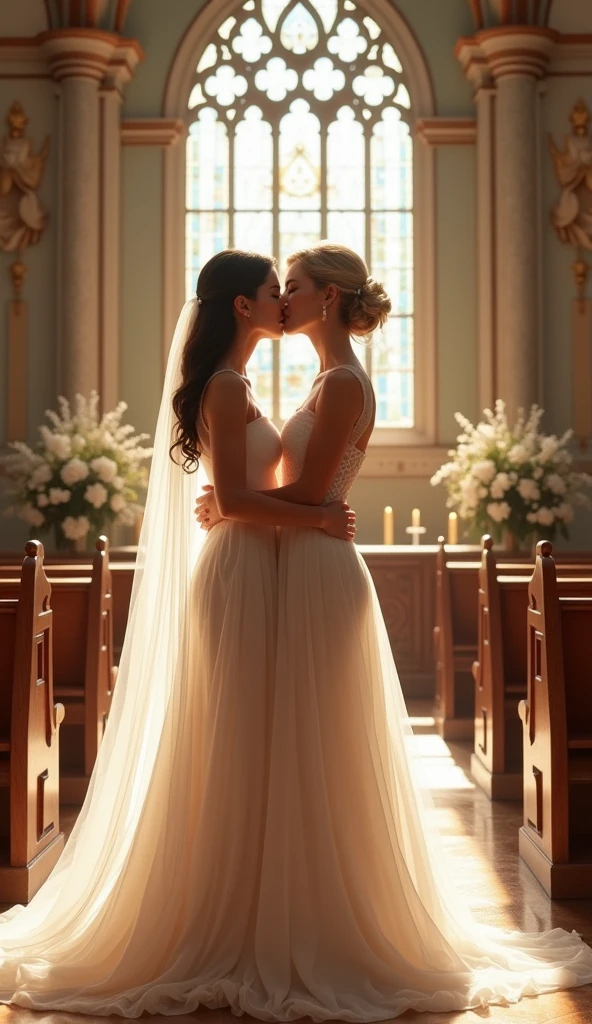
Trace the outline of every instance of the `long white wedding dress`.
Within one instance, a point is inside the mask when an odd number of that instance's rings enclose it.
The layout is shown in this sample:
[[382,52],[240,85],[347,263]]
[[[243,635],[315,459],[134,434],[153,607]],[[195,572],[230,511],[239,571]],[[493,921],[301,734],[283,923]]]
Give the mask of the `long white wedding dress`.
[[[197,554],[192,503],[199,483],[172,467],[167,454],[174,422],[169,400],[179,377],[180,352],[196,308],[189,306],[180,317],[167,372],[131,610],[111,716],[84,806],[61,860],[31,903],[0,916],[0,1000],[34,1008],[136,1017],[143,1013],[183,1014],[205,1004],[271,1021],[296,1019],[368,1021],[392,1017],[406,1008],[453,1009],[592,981],[592,952],[576,935],[557,930],[541,935],[503,934],[474,924],[448,887],[407,751],[408,722],[388,641],[371,580],[354,546],[314,531],[282,530],[278,562],[276,531],[227,521],[214,527]],[[280,449],[278,432],[264,416],[247,426],[247,478],[253,489],[273,488]],[[370,416],[371,389],[365,374],[357,373],[365,394],[364,412],[327,498],[345,496],[364,456],[354,447]],[[283,435],[287,480],[298,475],[314,414],[304,408],[287,423]]]

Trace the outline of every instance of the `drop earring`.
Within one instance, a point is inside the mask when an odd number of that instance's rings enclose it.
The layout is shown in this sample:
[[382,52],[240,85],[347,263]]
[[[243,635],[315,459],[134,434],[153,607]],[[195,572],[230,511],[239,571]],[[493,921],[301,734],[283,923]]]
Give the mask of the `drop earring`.
[[326,305],[323,305],[322,310],[322,320],[324,323],[327,319],[327,310]]

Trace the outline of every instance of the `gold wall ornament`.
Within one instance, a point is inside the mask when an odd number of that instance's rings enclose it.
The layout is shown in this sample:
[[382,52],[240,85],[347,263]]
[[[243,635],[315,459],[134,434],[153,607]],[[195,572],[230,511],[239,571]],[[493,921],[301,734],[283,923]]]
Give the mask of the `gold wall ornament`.
[[10,109],[6,119],[9,129],[8,135],[0,140],[0,250],[10,252],[21,251],[38,242],[47,223],[47,214],[43,211],[37,195],[43,174],[49,149],[49,139],[46,138],[38,154],[34,153],[31,140],[24,136],[28,119],[20,102],[15,101]]
[[561,188],[559,199],[551,211],[551,220],[561,241],[575,247],[592,250],[592,138],[589,133],[590,113],[583,99],[579,99],[571,111],[572,134],[565,137],[563,151],[557,148],[551,135],[549,135],[549,145],[556,176]]
[[35,154],[31,140],[25,136],[28,118],[21,103],[16,100],[9,109],[6,119],[9,133],[0,140],[0,251],[18,254],[9,267],[13,296],[8,305],[8,332],[6,408],[7,412],[6,427],[7,440],[26,440],[28,431],[28,307],[22,296],[27,268],[21,258],[21,253],[29,247],[38,243],[46,226],[48,219],[36,194],[43,176],[50,141],[46,138],[39,152]]

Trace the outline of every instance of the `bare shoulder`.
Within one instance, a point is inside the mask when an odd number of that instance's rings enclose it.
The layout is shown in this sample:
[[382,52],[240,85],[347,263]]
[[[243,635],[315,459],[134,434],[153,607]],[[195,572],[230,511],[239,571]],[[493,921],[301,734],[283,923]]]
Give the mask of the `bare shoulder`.
[[338,368],[327,375],[322,386],[318,402],[344,407],[357,413],[361,411],[364,399],[362,387],[360,381],[355,374],[344,368]]
[[203,408],[206,424],[212,415],[216,418],[239,415],[245,418],[249,400],[248,390],[244,381],[239,375],[233,372],[222,372],[215,375],[206,384],[203,397]]
[[204,390],[204,401],[213,402],[230,401],[234,402],[243,399],[245,403],[247,400],[247,388],[244,380],[237,374],[233,372],[218,372],[207,383]]

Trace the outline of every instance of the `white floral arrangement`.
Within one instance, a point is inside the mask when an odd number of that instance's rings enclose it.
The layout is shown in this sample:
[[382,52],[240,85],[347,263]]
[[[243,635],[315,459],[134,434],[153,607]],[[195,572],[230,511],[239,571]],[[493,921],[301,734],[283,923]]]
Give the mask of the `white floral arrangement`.
[[456,510],[460,518],[471,522],[478,534],[488,532],[499,542],[506,533],[522,541],[534,537],[552,540],[558,531],[565,538],[569,537],[568,525],[574,517],[574,504],[592,508],[592,503],[582,489],[592,484],[592,476],[572,470],[573,459],[568,447],[573,432],[569,429],[560,437],[544,434],[539,429],[544,410],[533,404],[527,418],[521,409],[516,424],[510,429],[503,401],[497,400],[494,411],[484,410],[485,419],[475,426],[462,414],[456,412],[455,417],[462,429],[457,439],[458,446],[447,453],[453,458],[441,467],[431,479],[431,485],[444,484],[448,492],[447,506]]
[[81,546],[96,539],[108,523],[133,525],[142,508],[138,501],[138,489],[146,486],[149,469],[142,463],[152,455],[152,449],[141,445],[150,435],[135,434],[132,425],[120,423],[128,404],[122,401],[111,411],[98,418],[99,395],[93,390],[88,401],[80,394],[76,394],[73,411],[65,398],[58,397],[59,414],[52,410],[45,412],[53,427],[42,425],[39,429],[41,437],[34,450],[22,441],[9,442],[8,447],[13,450],[0,458],[0,470],[10,483],[6,493],[10,503],[4,514],[17,516],[29,524],[31,535],[55,530],[56,547],[66,547],[76,542]]

